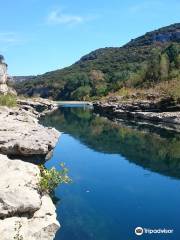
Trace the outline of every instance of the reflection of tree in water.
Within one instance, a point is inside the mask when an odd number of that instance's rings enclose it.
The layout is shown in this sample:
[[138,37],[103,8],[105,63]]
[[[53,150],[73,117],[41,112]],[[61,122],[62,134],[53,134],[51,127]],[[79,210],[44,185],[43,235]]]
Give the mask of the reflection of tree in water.
[[180,134],[164,130],[160,130],[155,133],[151,127],[144,129],[145,128],[138,129],[133,126],[128,126],[122,123],[120,124],[114,123],[104,118],[95,115],[90,109],[76,108],[61,108],[52,115],[46,116],[42,120],[45,125],[56,127],[59,131],[65,132],[76,138],[89,147],[97,151],[107,153],[120,154],[126,157],[130,161],[156,172],[178,178],[180,178]]

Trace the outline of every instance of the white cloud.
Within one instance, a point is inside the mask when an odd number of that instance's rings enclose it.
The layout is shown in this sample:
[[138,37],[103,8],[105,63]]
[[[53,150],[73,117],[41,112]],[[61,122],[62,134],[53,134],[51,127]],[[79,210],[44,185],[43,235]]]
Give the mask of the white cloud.
[[85,19],[81,16],[73,15],[69,14],[65,14],[63,13],[59,10],[55,10],[51,12],[50,13],[48,16],[47,20],[49,24],[75,24],[82,23]]

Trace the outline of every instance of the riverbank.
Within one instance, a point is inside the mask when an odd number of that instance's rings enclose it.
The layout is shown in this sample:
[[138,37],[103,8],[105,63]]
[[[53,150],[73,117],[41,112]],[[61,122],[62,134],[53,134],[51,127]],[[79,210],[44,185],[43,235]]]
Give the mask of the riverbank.
[[140,100],[118,101],[120,102],[112,101],[101,101],[93,103],[94,111],[99,114],[115,120],[132,120],[137,122],[140,121],[146,121],[147,123],[160,125],[162,129],[163,128],[175,129],[179,129],[180,123],[180,105],[176,104],[170,98],[166,99],[161,99],[160,101]]
[[[53,101],[38,99],[17,99],[18,106],[14,108],[0,107],[0,165],[1,169],[0,184],[0,231],[2,240],[16,239],[31,240],[53,240],[56,232],[60,226],[56,219],[55,207],[51,199],[48,195],[43,195],[39,190],[40,171],[37,165],[36,159],[40,158],[42,159],[49,158],[51,153],[55,146],[61,134],[56,129],[39,125],[38,118],[46,113],[54,111],[58,106]],[[34,163],[25,162],[23,161],[26,159]]]

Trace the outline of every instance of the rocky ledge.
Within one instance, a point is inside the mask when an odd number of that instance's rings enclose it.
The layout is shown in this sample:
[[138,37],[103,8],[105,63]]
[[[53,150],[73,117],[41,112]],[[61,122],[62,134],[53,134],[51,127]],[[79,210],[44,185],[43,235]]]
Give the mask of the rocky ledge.
[[55,208],[52,201],[48,195],[41,195],[39,191],[39,186],[38,186],[40,174],[39,168],[33,164],[24,162],[20,160],[11,160],[6,156],[0,154],[0,167],[1,171],[0,180],[0,228],[1,240],[21,239],[24,240],[50,240],[54,239],[55,234],[59,227],[59,223],[57,222],[56,217]]
[[[33,101],[31,100],[24,101],[18,108],[12,109],[5,107],[0,107],[0,152],[7,155],[25,156],[27,157],[36,156],[40,156],[45,158],[55,146],[60,134],[56,129],[44,127],[38,123],[38,117],[45,112],[47,112],[45,104],[44,111],[38,112],[37,113],[36,108],[32,107]],[[42,103],[38,104],[37,100],[34,104],[38,109],[38,106],[42,107]],[[52,106],[50,110],[54,109]]]
[[44,115],[53,111],[57,110],[58,106],[55,102],[48,99],[36,98],[32,99],[18,99],[17,102],[20,107],[21,105],[21,108],[27,111],[28,110],[32,111],[32,109],[39,113],[39,115]]
[[157,123],[162,123],[161,126],[167,127],[167,124],[172,125],[173,130],[177,128],[173,125],[180,125],[180,105],[176,104],[170,99],[163,99],[159,101],[147,101],[149,100],[143,101],[143,100],[115,102],[116,101],[101,102],[97,102],[93,104],[94,108],[94,111],[108,117],[112,119],[116,119],[135,120],[147,121]]
[[57,108],[57,105],[51,101],[38,99],[25,99],[23,100],[18,100],[18,104],[16,108],[11,109],[6,107],[0,107],[0,167],[1,171],[0,180],[0,228],[1,240],[9,240],[13,239],[22,240],[50,240],[54,239],[55,234],[59,227],[59,224],[56,219],[55,207],[51,199],[48,195],[42,195],[39,189],[39,184],[40,172],[38,166],[21,160],[28,157],[28,161],[34,158],[36,163],[38,155],[44,159],[47,158],[57,143],[60,134],[56,129],[44,127],[38,123],[38,118],[42,115],[48,112],[53,111]]

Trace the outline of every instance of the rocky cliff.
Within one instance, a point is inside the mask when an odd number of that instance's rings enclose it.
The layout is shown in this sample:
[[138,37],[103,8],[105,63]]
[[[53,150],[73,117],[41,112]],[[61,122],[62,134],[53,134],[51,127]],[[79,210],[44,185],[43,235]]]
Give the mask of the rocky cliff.
[[[38,123],[38,117],[49,111],[53,111],[57,106],[50,101],[40,100],[32,100],[25,99],[16,101],[19,103],[15,108],[0,107],[0,167],[1,171],[0,178],[0,240],[9,240],[13,239],[20,240],[53,240],[56,232],[59,228],[59,224],[56,219],[55,207],[50,197],[40,191],[39,185],[40,177],[40,171],[38,166],[29,162],[25,162],[22,160],[34,160],[37,165],[37,158],[42,156],[43,160],[53,149],[60,135],[58,131],[52,128],[44,127]],[[6,78],[4,74],[4,82]],[[3,75],[1,79],[3,83]]]
[[7,69],[7,65],[4,61],[0,61],[0,94],[5,94],[9,93],[12,94],[16,94],[16,91],[13,89],[9,87],[8,87],[7,83],[8,79]]

